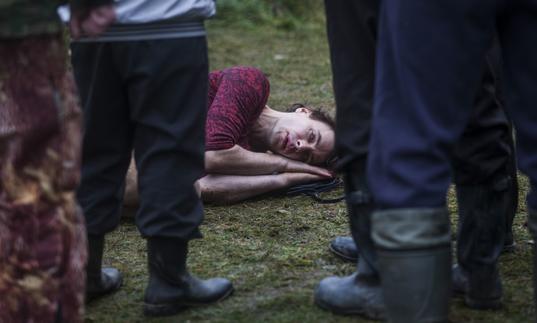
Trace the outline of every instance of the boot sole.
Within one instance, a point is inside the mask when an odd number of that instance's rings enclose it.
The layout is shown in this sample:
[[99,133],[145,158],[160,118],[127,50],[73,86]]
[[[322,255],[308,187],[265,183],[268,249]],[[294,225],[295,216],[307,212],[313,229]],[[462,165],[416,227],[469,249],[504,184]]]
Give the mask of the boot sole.
[[213,301],[201,303],[195,302],[185,302],[185,301],[173,303],[158,304],[154,304],[144,303],[143,312],[145,316],[157,317],[162,316],[171,316],[179,313],[189,308],[193,307],[197,307],[214,304],[220,302],[228,297],[234,292],[234,288],[230,288],[228,291],[219,298]]
[[123,277],[121,276],[117,285],[116,285],[112,288],[103,292],[86,294],[85,297],[85,304],[88,304],[103,297],[110,295],[118,291],[122,287],[123,283]]
[[466,305],[471,308],[479,310],[493,310],[500,309],[502,306],[502,300],[501,298],[491,299],[482,299],[480,300],[476,299],[472,299],[467,296],[466,296],[464,300]]
[[379,311],[370,311],[363,309],[345,309],[334,307],[315,298],[315,304],[322,309],[327,310],[337,315],[343,315],[347,316],[356,315],[362,316],[372,320],[376,320],[380,321],[386,319],[385,314]]
[[465,305],[470,308],[480,310],[500,309],[503,305],[502,304],[502,298],[486,299],[473,299],[467,296],[467,292],[462,290],[452,290],[452,297],[460,298],[464,299]]
[[331,252],[338,257],[345,261],[350,262],[356,263],[358,261],[358,257],[354,258],[355,257],[350,257],[345,254],[340,252],[337,249],[333,248],[330,244],[329,248],[330,252]]

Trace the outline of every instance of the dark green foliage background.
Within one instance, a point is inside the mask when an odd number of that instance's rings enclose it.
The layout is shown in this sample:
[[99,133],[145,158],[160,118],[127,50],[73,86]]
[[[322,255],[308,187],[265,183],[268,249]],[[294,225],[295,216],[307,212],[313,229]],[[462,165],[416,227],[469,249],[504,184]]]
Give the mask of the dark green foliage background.
[[293,30],[304,24],[316,23],[323,19],[323,4],[322,0],[218,0],[218,13],[216,20],[224,21],[230,24],[238,25],[246,27],[262,24],[274,26],[282,29]]

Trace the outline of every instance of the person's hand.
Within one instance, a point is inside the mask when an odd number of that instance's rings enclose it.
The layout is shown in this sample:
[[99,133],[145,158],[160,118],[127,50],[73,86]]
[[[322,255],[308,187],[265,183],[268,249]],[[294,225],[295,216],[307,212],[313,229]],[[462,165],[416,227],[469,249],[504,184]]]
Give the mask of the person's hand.
[[333,173],[327,169],[315,166],[302,162],[294,160],[288,159],[284,157],[286,161],[284,169],[284,172],[296,172],[307,173],[323,177],[323,179],[329,178],[333,178]]
[[294,185],[307,183],[317,181],[324,180],[327,178],[324,176],[316,175],[316,174],[297,172],[287,172],[285,173],[279,174],[283,177],[285,186],[292,186]]
[[96,37],[107,29],[108,26],[114,22],[116,17],[115,10],[113,5],[103,5],[84,11],[76,11],[72,12],[69,24],[71,36],[73,39],[77,39],[84,35],[92,37]]

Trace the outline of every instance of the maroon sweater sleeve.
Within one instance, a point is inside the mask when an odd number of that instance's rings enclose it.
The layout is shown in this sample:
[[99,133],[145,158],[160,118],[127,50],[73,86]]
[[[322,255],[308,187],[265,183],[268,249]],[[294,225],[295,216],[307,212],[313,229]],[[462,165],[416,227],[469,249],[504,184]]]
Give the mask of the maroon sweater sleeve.
[[206,123],[206,151],[228,149],[236,145],[249,149],[248,137],[252,126],[261,113],[267,102],[270,90],[269,81],[261,71],[252,67],[234,67],[210,73],[209,78],[209,86],[208,101],[209,105]]

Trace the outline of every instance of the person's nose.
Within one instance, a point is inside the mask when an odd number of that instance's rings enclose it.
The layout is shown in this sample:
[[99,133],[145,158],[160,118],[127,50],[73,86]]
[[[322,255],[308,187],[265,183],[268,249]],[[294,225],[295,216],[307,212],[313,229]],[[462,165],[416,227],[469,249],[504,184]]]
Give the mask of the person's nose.
[[305,140],[301,139],[297,139],[296,142],[296,147],[297,151],[301,151],[308,150],[312,149],[312,145]]

